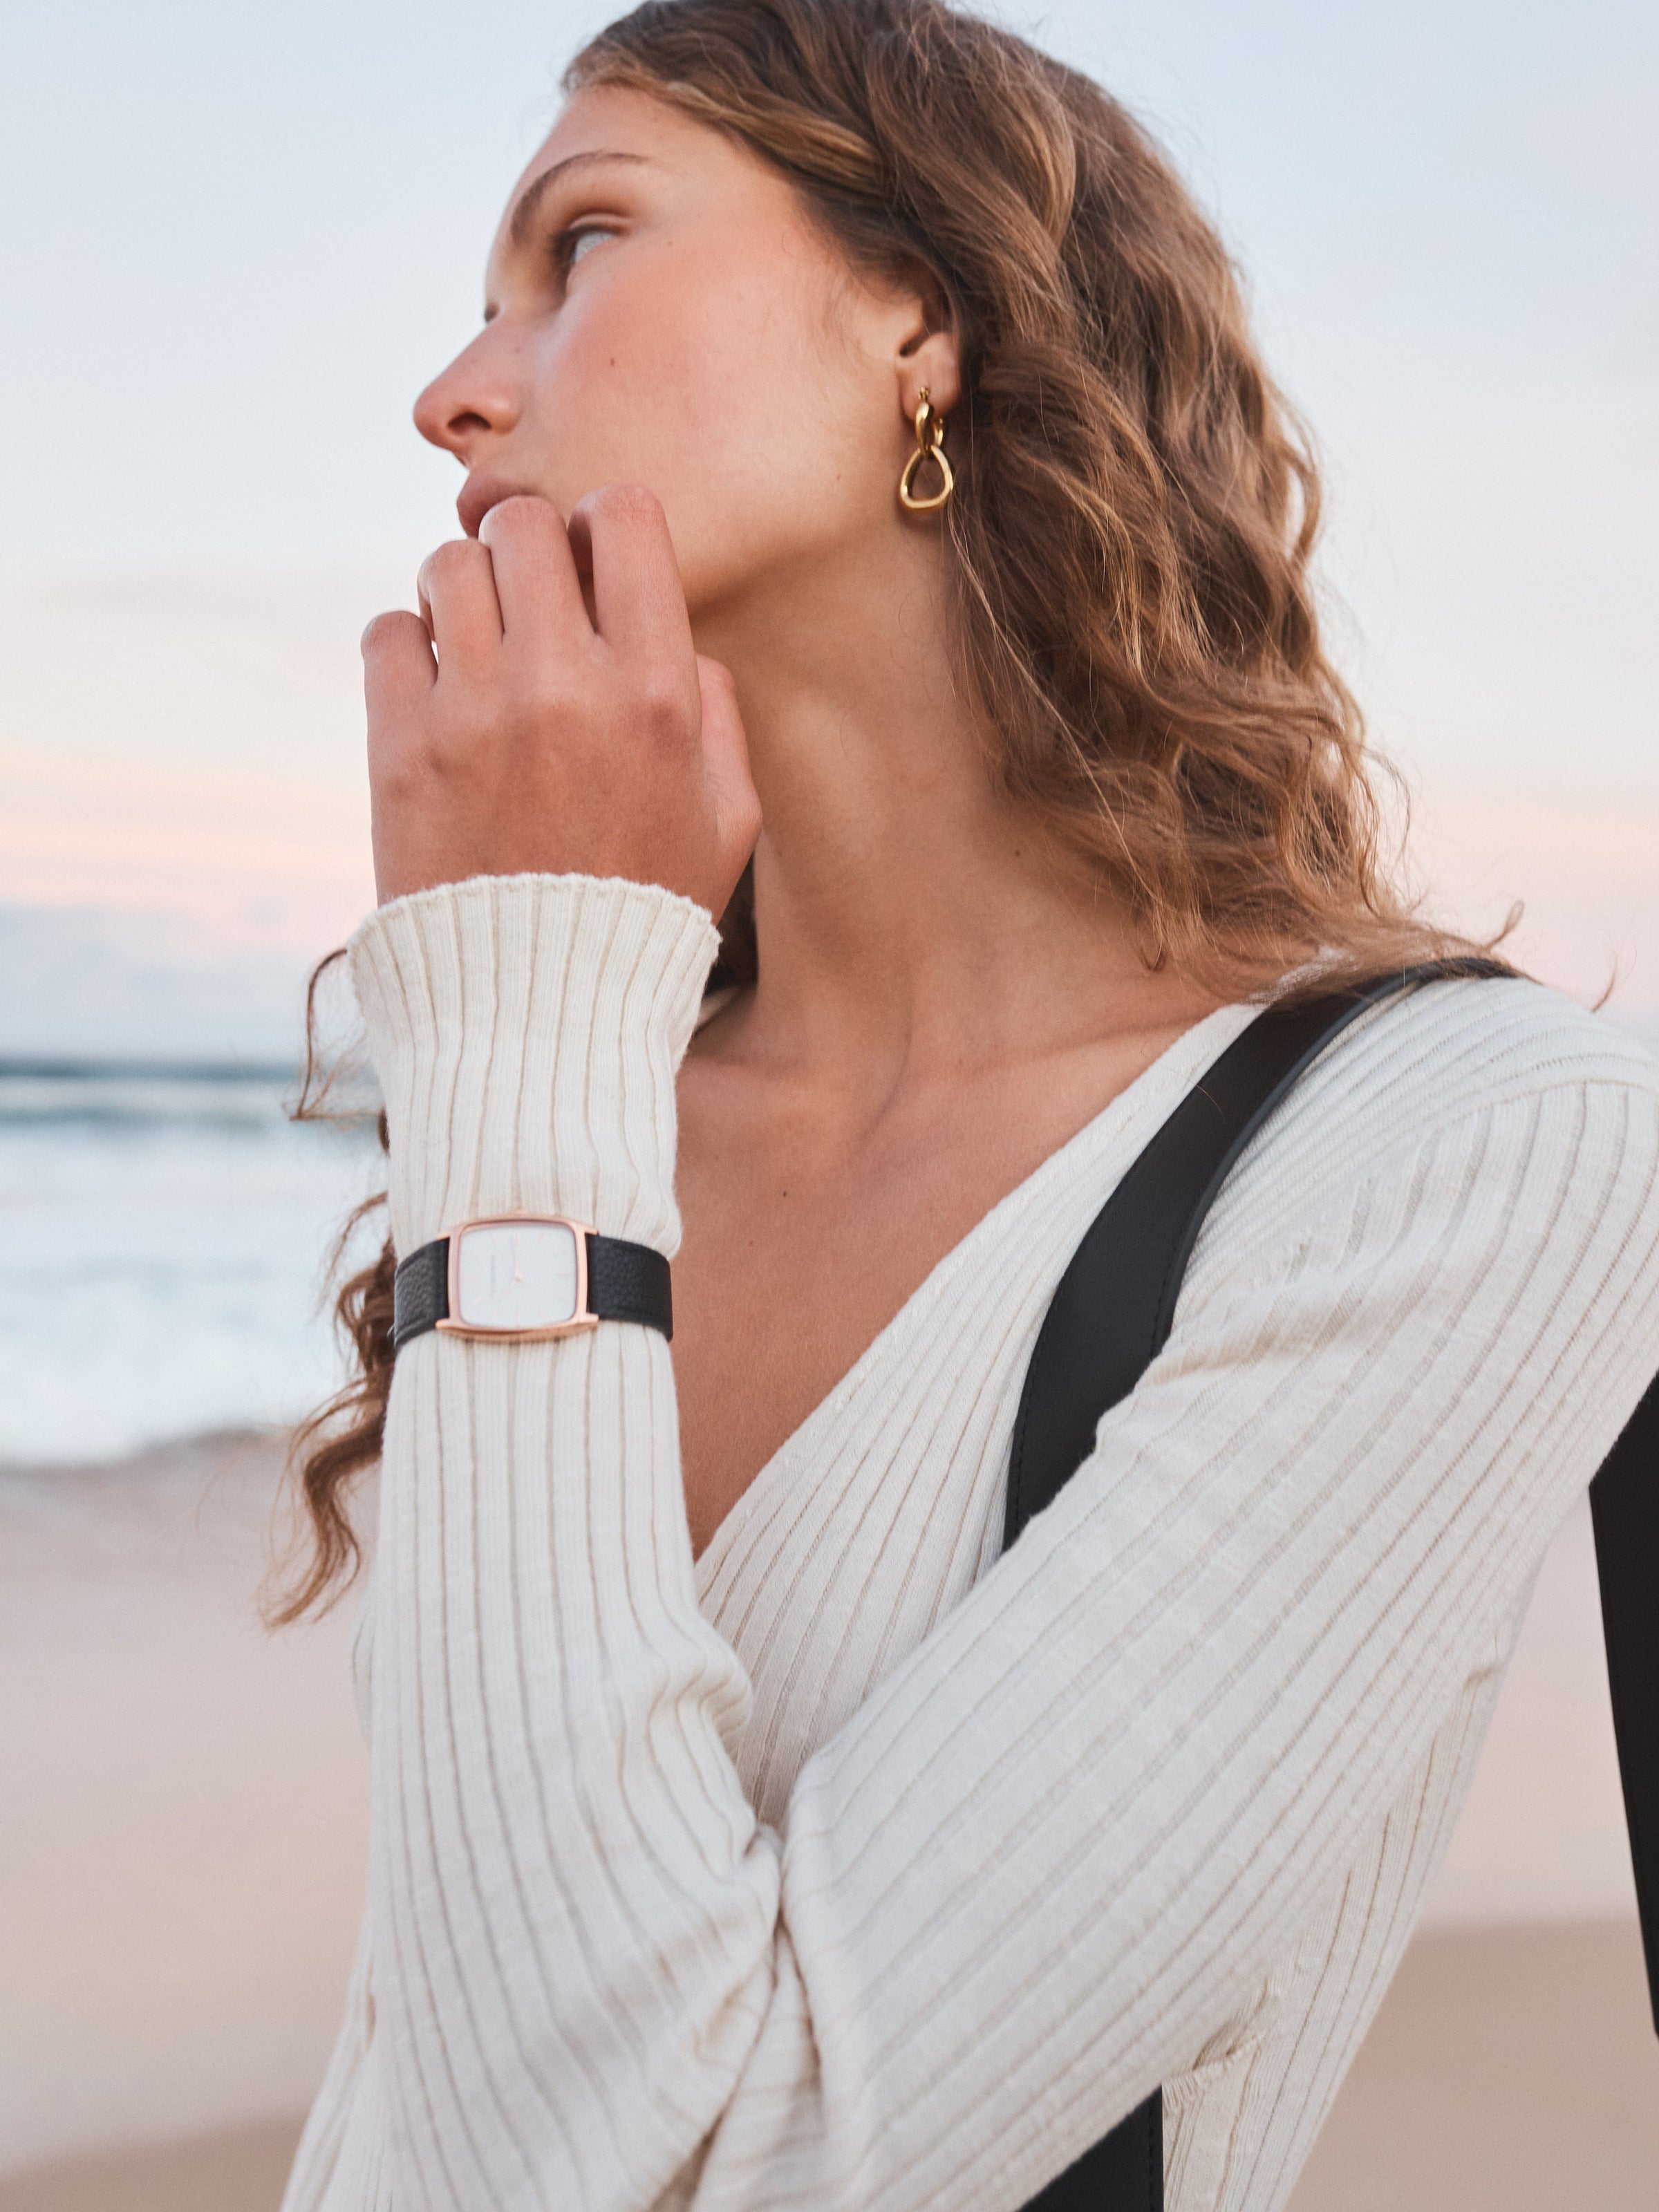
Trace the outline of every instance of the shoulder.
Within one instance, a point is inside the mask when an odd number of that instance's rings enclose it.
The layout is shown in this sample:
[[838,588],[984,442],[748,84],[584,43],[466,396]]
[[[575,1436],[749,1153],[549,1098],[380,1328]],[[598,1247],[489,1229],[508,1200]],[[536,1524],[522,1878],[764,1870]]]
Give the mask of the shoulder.
[[1638,1127],[1659,1117],[1659,1057],[1631,1032],[1546,987],[1517,978],[1446,981],[1403,993],[1357,1020],[1312,1065],[1263,1133],[1256,1151],[1265,1158],[1294,1150],[1307,1169],[1316,1161],[1339,1161],[1347,1176],[1413,1152],[1446,1132],[1490,1120],[1572,1123],[1588,1109],[1599,1122],[1615,1125],[1628,1115]]
[[1337,1112],[1346,1099],[1385,1095],[1398,1104],[1467,1109],[1549,1091],[1607,1084],[1651,1097],[1659,1097],[1659,1056],[1615,1021],[1527,978],[1443,981],[1401,994],[1357,1021],[1318,1061],[1301,1089],[1301,1100]]
[[1343,1253],[1360,1269],[1403,1243],[1427,1242],[1462,1265],[1516,1267],[1549,1245],[1576,1243],[1594,1229],[1598,1245],[1625,1246],[1649,1268],[1659,1259],[1659,1057],[1617,1024],[1526,979],[1440,981],[1401,995],[1356,1021],[1310,1068],[1249,1147],[1218,1200],[1194,1258],[1194,1275],[1254,1277],[1314,1243]]

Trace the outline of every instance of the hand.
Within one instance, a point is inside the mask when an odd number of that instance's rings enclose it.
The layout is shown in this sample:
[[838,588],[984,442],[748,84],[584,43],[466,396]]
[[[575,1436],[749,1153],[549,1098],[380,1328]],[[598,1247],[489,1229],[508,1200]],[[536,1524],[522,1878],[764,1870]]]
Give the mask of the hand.
[[[723,665],[696,655],[673,550],[660,504],[640,488],[611,487],[585,497],[566,526],[546,500],[515,495],[488,512],[477,540],[443,544],[420,571],[421,614],[386,613],[371,623],[362,639],[375,867],[380,900],[478,875],[578,872],[663,884],[720,915],[759,834],[760,817],[732,681]],[[588,566],[595,618],[584,603],[579,556]]]

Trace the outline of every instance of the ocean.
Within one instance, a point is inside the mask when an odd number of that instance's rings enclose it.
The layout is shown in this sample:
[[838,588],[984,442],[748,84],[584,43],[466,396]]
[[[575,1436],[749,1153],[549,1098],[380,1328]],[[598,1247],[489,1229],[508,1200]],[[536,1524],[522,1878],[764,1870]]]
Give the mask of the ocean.
[[291,1067],[0,1060],[0,1462],[69,1462],[112,1458],[149,1445],[211,1431],[289,1424],[336,1389],[345,1370],[324,1309],[325,1261],[340,1224],[355,1202],[383,1185],[384,1164],[367,1110],[343,1125],[291,1122],[287,1112],[297,1086]]

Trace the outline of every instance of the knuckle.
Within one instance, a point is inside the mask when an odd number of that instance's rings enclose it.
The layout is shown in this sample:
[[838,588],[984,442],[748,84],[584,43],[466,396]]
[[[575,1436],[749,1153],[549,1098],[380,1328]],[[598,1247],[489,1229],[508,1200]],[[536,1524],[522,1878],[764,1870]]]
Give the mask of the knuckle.
[[444,783],[452,782],[468,763],[477,762],[476,751],[455,725],[446,720],[431,725],[423,734],[418,758],[418,775],[424,781]]
[[553,510],[547,500],[531,494],[515,494],[499,501],[489,510],[480,527],[480,537],[490,544],[501,537],[520,538],[544,535],[554,519]]
[[369,771],[377,794],[396,799],[408,793],[417,780],[416,763],[410,747],[397,738],[370,726],[368,748]]
[[635,712],[641,724],[649,735],[659,741],[678,740],[689,734],[691,724],[683,687],[665,672],[648,672],[637,681],[635,696]]
[[579,689],[573,684],[568,672],[556,666],[531,671],[517,689],[515,720],[530,733],[544,733],[550,725],[559,726],[579,716],[583,702]]
[[379,656],[408,641],[410,624],[424,632],[417,618],[405,611],[390,611],[380,613],[371,619],[362,634],[360,649],[364,659]]
[[503,663],[511,708],[520,718],[543,725],[548,720],[576,720],[604,711],[606,692],[603,672],[580,649],[538,640],[515,651],[510,639]]
[[422,575],[447,580],[460,577],[474,568],[481,556],[487,557],[481,548],[471,539],[447,540],[432,550],[422,565]]
[[565,715],[577,702],[577,688],[562,657],[549,655],[544,649],[517,653],[510,639],[502,658],[498,695],[501,721],[513,729],[532,730]]
[[653,523],[662,513],[660,503],[653,494],[642,484],[623,483],[605,486],[587,495],[584,504],[590,512],[612,523],[628,524]]

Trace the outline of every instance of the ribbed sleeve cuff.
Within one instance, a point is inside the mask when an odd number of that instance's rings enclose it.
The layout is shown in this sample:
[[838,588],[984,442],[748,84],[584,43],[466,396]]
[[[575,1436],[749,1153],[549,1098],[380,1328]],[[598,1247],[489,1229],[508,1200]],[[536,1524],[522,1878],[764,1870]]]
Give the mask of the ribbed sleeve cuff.
[[673,1187],[677,1129],[673,1079],[690,1040],[719,937],[707,911],[661,887],[574,875],[477,878],[400,898],[377,910],[350,940],[351,972],[387,1109],[391,1148],[390,1199],[393,1241],[400,1255],[476,1215],[517,1209],[562,1213],[672,1255],[680,1235]]

